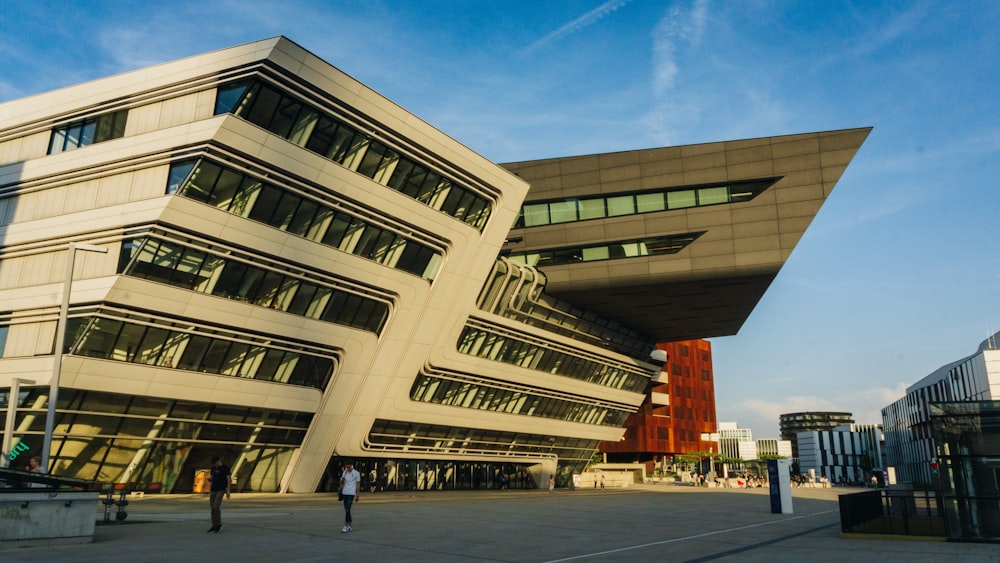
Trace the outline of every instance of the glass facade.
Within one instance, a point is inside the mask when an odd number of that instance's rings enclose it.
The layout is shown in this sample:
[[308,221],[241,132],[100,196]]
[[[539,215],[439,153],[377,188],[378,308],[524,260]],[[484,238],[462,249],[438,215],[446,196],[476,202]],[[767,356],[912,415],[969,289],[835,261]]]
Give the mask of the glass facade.
[[458,351],[465,354],[520,366],[525,368],[573,378],[617,389],[636,392],[643,392],[650,381],[649,373],[628,370],[612,366],[600,361],[587,359],[577,354],[558,350],[511,335],[504,335],[494,330],[469,326],[465,326],[458,342]]
[[174,193],[205,203],[232,214],[261,222],[275,228],[430,280],[434,279],[441,264],[442,253],[390,229],[374,223],[374,219],[351,213],[318,200],[206,159],[200,159],[172,163],[166,193]]
[[632,411],[606,404],[597,404],[591,399],[561,395],[551,392],[463,374],[438,372],[433,374],[423,373],[419,374],[412,385],[410,394],[411,400],[459,407],[463,408],[557,419],[566,421],[608,426],[621,426]]
[[614,241],[597,245],[565,247],[524,252],[512,252],[507,255],[508,259],[534,266],[544,266],[619,259],[644,256],[671,254],[679,252],[703,235],[705,231],[674,235],[621,241]]
[[1000,401],[935,402],[928,406],[937,446],[939,465],[928,463],[936,486],[941,491],[948,534],[952,540],[1000,542]]
[[569,437],[478,429],[378,419],[374,423],[366,441],[370,451],[423,453],[446,458],[458,454],[480,454],[495,455],[499,453],[512,456],[535,458],[551,458],[558,455],[557,476],[557,485],[566,487],[572,474],[581,472],[597,449],[598,441]]
[[[351,459],[334,457],[330,462],[317,492],[329,492],[336,491],[344,462],[351,461],[362,476],[363,491],[370,491],[373,483],[376,491],[490,490],[501,489],[500,478],[505,473],[508,477],[507,487],[511,489],[529,489],[540,488],[530,471],[531,465],[519,463],[489,462],[476,462],[454,459],[356,458]],[[565,486],[569,479],[565,479],[559,486]]]
[[124,133],[128,110],[121,110],[115,112],[62,125],[53,129],[50,141],[48,153],[53,154],[72,150],[88,145],[122,137]]
[[[308,413],[220,405],[172,399],[76,390],[63,387],[59,393],[51,456],[54,474],[102,482],[128,483],[131,490],[168,493],[193,493],[195,472],[209,468],[212,455],[221,456],[234,472],[233,492],[277,492],[294,450],[301,444],[313,415]],[[25,387],[16,414],[14,437],[32,448],[24,457],[38,455],[43,441],[48,387]]]
[[639,192],[612,194],[582,198],[569,198],[533,202],[524,204],[514,224],[514,228],[523,228],[612,217],[750,201],[781,178],[768,178],[759,180],[732,183],[721,185],[664,188]]
[[491,212],[491,204],[489,200],[457,182],[445,177],[392,148],[334,115],[285,92],[262,80],[248,80],[223,85],[218,87],[215,114],[231,113],[324,157],[476,228],[482,230]]
[[134,314],[124,314],[110,310],[103,310],[68,319],[66,343],[63,352],[75,355],[172,369],[193,371],[324,389],[331,378],[337,362],[336,357],[325,356],[318,350],[304,350],[288,343],[267,339],[255,339],[236,334],[196,327],[186,323],[170,322]]
[[306,272],[294,273],[276,265],[269,267],[261,260],[250,255],[241,256],[229,250],[195,246],[195,241],[170,239],[165,231],[153,231],[146,236],[125,241],[121,248],[119,273],[293,314],[380,334],[388,319],[389,303],[360,294],[361,289],[336,286],[328,279],[309,278]]

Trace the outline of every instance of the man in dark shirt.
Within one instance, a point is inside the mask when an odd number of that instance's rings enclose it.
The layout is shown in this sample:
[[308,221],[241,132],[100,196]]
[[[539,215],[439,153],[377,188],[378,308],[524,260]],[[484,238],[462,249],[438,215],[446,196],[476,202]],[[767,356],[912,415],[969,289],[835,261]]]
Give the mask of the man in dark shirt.
[[230,499],[231,477],[231,472],[229,467],[223,464],[219,456],[213,456],[211,460],[212,464],[210,471],[209,482],[211,483],[210,490],[210,500],[212,527],[206,531],[218,533],[222,529],[221,516],[221,507],[223,496]]

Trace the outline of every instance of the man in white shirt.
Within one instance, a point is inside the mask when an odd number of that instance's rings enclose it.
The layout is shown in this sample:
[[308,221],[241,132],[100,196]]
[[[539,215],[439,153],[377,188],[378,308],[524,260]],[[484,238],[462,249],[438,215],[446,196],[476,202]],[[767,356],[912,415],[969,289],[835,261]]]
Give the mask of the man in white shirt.
[[341,495],[343,499],[345,510],[345,524],[341,531],[345,533],[352,531],[352,522],[351,507],[354,501],[359,497],[361,476],[359,472],[353,468],[352,462],[347,462],[340,480],[341,490]]

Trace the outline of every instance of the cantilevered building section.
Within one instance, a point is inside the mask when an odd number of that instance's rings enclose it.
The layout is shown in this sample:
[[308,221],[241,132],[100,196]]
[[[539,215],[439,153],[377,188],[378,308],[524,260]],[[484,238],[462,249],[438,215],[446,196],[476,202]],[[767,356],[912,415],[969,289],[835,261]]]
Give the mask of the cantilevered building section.
[[[382,489],[494,488],[504,472],[521,488],[543,483],[552,472],[562,484],[588,460],[600,441],[620,439],[625,421],[643,403],[648,385],[664,377],[649,357],[655,341],[678,335],[717,336],[738,330],[867,133],[868,129],[507,165],[495,165],[287,39],[279,37],[136,71],[0,105],[0,387],[22,378],[12,439],[40,453],[52,372],[60,373],[51,472],[168,492],[191,492],[195,471],[219,454],[234,468],[237,491],[328,491],[340,459],[349,458]],[[77,245],[63,349],[54,350],[70,244]]]

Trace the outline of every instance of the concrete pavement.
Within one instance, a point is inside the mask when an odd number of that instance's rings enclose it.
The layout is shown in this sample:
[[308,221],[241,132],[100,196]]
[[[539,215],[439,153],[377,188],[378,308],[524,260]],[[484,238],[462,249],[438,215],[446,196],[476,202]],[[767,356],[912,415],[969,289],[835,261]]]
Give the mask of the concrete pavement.
[[998,562],[1000,557],[999,545],[840,537],[837,495],[852,489],[793,489],[794,515],[772,515],[766,489],[700,489],[684,486],[655,485],[606,490],[478,492],[457,491],[364,494],[354,508],[354,532],[342,534],[343,508],[332,494],[285,495],[237,494],[223,504],[223,531],[218,534],[205,533],[210,526],[207,495],[148,496],[130,503],[126,522],[97,525],[94,543],[0,549],[0,561],[182,561],[186,562],[273,561],[433,561],[562,562],[634,561],[868,561]]

